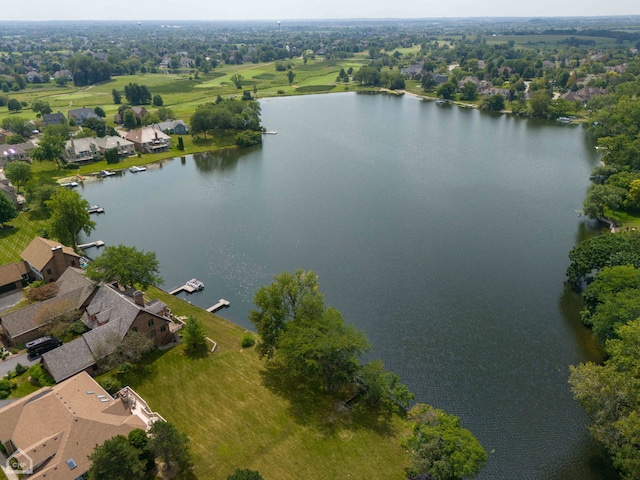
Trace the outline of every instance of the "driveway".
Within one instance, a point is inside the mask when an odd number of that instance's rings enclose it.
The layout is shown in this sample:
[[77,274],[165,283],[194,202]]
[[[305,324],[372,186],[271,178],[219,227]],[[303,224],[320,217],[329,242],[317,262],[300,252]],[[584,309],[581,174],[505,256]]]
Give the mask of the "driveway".
[[22,300],[22,291],[20,291],[4,296],[0,297],[0,313],[2,313],[15,305]]
[[13,355],[3,361],[0,361],[0,378],[7,374],[9,371],[14,370],[17,364],[20,363],[24,366],[28,367],[40,361],[40,357],[38,356],[34,358],[29,359],[26,352],[18,355]]

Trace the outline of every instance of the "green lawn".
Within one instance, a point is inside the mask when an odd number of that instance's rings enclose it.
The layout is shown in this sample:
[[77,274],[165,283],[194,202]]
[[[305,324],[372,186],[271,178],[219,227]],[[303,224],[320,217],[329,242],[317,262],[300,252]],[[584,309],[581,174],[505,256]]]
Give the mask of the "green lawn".
[[224,479],[237,468],[258,469],[266,479],[368,479],[373,478],[402,479],[409,460],[400,445],[401,439],[407,432],[407,427],[397,415],[382,419],[368,412],[358,412],[337,408],[334,399],[275,381],[253,349],[243,350],[239,343],[245,331],[234,324],[155,289],[146,292],[150,298],[162,298],[177,315],[197,315],[204,324],[210,337],[218,343],[220,349],[204,358],[190,358],[184,354],[182,347],[176,347],[159,356],[131,379],[131,386],[146,399],[151,407],[188,434],[195,462],[195,473],[199,479]]
[[40,231],[45,228],[46,222],[41,220],[30,220],[28,213],[20,213],[17,218],[8,223],[12,228],[7,228],[0,230],[0,264],[15,262],[20,261],[20,254],[31,241],[36,236],[40,235]]

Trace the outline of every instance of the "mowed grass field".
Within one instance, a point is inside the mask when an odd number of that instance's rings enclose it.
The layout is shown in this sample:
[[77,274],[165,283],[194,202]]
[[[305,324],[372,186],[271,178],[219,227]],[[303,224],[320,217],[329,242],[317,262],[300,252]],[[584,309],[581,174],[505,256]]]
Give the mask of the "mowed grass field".
[[211,480],[224,479],[237,468],[257,469],[267,479],[285,480],[289,479],[332,480],[338,478],[361,479],[402,479],[409,459],[401,446],[401,440],[408,432],[408,428],[398,415],[383,416],[336,407],[335,400],[278,383],[253,349],[241,349],[241,338],[247,333],[240,327],[156,289],[147,290],[147,297],[164,300],[176,315],[194,315],[203,322],[209,336],[218,343],[219,349],[203,358],[188,357],[180,345],[154,357],[152,361],[131,378],[131,386],[146,399],[152,409],[157,411],[189,436],[197,478]]
[[20,254],[31,241],[36,236],[40,235],[40,231],[46,227],[46,222],[41,220],[31,220],[28,213],[20,213],[17,218],[5,224],[5,228],[0,230],[0,266],[6,263],[17,262],[21,260]]
[[[123,88],[131,82],[147,86],[152,95],[160,94],[165,106],[171,108],[177,118],[181,118],[188,123],[191,115],[199,104],[215,101],[216,97],[241,96],[244,90],[249,90],[258,97],[281,95],[278,91],[283,91],[285,95],[298,94],[297,87],[319,85],[335,85],[335,80],[341,68],[347,69],[352,66],[356,70],[368,60],[349,59],[342,61],[317,59],[311,60],[305,65],[302,59],[295,59],[291,61],[295,76],[293,84],[289,85],[286,71],[276,71],[274,62],[267,63],[220,66],[208,74],[200,73],[196,79],[193,75],[165,73],[129,75],[114,77],[109,81],[86,87],[58,87],[52,83],[30,85],[23,91],[9,93],[10,97],[26,102],[29,106],[17,113],[10,113],[6,107],[0,108],[0,122],[12,114],[36,121],[36,114],[30,110],[30,105],[37,99],[48,101],[54,113],[59,110],[65,114],[71,109],[85,107],[102,107],[107,115],[107,121],[113,125],[113,118],[119,106],[113,104],[112,90],[116,88],[122,95],[122,102],[126,101]],[[243,79],[241,88],[237,89],[231,78],[236,73],[242,75]],[[157,107],[147,106],[147,110],[153,112]]]

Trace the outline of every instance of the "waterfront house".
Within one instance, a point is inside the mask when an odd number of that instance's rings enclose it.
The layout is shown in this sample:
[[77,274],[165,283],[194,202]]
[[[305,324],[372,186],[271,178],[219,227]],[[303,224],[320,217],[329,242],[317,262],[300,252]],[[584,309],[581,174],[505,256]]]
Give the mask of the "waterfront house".
[[25,249],[21,252],[21,257],[29,266],[31,276],[38,280],[43,280],[47,282],[56,281],[64,272],[69,267],[80,267],[80,256],[71,248],[54,241],[40,237],[35,237]]
[[136,150],[143,153],[155,153],[169,150],[171,145],[171,140],[168,135],[152,127],[149,126],[138,129],[129,131],[124,138],[134,143]]
[[114,398],[86,373],[81,373],[53,387],[44,387],[0,409],[0,441],[10,460],[14,459],[32,473],[26,477],[32,480],[74,480],[84,477],[92,464],[89,458],[96,446],[117,435],[127,436],[134,429],[148,430],[156,420],[164,420],[161,416],[150,410],[144,399],[129,387],[124,387]]
[[185,135],[189,133],[189,128],[183,120],[168,120],[166,121],[151,125],[154,128],[162,132],[169,134]]
[[123,159],[135,155],[135,144],[123,137],[117,136],[106,136],[102,138],[97,138],[93,141],[97,146],[101,155],[104,156],[105,152],[108,150],[116,149],[120,158]]
[[63,157],[68,163],[85,164],[94,162],[100,159],[100,151],[95,142],[95,138],[90,137],[76,139],[72,138],[65,143],[65,147],[63,153]]

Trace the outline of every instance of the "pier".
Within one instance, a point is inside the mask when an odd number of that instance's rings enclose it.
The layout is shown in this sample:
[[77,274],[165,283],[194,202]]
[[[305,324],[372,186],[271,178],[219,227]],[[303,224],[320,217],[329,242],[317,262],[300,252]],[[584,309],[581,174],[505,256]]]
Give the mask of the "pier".
[[78,245],[77,247],[81,249],[84,249],[94,247],[101,247],[105,245],[105,244],[102,240],[98,240],[96,241],[84,244]]
[[192,293],[196,291],[197,291],[197,289],[187,284],[181,286],[176,289],[169,292],[172,295],[176,295],[182,292]]
[[206,309],[207,311],[212,313],[218,310],[223,307],[228,307],[230,304],[230,302],[226,300],[220,298],[219,302],[212,306]]

